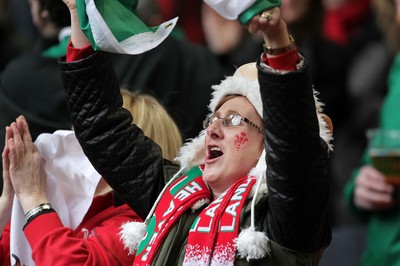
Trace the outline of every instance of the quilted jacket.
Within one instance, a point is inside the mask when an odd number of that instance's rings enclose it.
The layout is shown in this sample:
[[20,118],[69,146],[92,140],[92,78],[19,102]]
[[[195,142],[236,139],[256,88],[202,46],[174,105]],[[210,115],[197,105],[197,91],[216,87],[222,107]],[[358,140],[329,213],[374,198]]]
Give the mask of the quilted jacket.
[[[267,172],[268,196],[257,204],[257,224],[265,231],[272,242],[274,256],[270,261],[254,262],[238,261],[238,265],[317,265],[323,249],[332,240],[328,219],[329,180],[328,175],[328,147],[325,141],[320,138],[312,85],[308,72],[307,63],[301,70],[284,74],[278,74],[259,68],[259,79],[264,111],[265,143],[268,168]],[[84,60],[68,63],[60,61],[68,105],[76,134],[87,156],[98,171],[112,187],[142,218],[146,216],[164,185],[166,179],[178,168],[161,158],[160,148],[149,139],[145,137],[139,128],[131,124],[132,118],[129,112],[123,108],[117,80],[109,56],[105,53],[97,52]],[[154,265],[171,265],[167,261],[181,261],[182,248],[161,257]]]

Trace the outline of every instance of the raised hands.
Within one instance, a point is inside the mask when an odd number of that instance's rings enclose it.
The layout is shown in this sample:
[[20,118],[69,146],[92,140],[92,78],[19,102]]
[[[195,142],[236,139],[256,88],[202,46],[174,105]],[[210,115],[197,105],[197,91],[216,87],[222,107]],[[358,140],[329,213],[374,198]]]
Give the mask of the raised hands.
[[356,186],[354,193],[354,204],[358,207],[367,210],[376,211],[388,209],[392,207],[396,203],[393,196],[395,189],[393,185],[389,184],[385,181],[385,176],[374,168],[370,166],[362,166],[355,182]]
[[6,141],[6,147],[3,153],[3,165],[5,180],[8,177],[25,213],[40,204],[48,202],[45,190],[46,188],[46,175],[43,166],[42,158],[32,140],[27,123],[24,117],[20,116],[15,122],[13,122],[7,130]]

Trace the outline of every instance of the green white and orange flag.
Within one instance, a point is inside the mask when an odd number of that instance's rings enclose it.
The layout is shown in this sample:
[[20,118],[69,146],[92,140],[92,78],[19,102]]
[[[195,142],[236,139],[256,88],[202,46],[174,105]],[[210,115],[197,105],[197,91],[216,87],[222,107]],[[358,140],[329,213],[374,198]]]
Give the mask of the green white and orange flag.
[[93,49],[98,50],[124,54],[139,54],[152,49],[159,45],[171,32],[175,26],[178,18],[175,18],[154,27],[148,27],[138,16],[136,11],[138,0],[78,0],[76,1],[80,26],[92,45]]

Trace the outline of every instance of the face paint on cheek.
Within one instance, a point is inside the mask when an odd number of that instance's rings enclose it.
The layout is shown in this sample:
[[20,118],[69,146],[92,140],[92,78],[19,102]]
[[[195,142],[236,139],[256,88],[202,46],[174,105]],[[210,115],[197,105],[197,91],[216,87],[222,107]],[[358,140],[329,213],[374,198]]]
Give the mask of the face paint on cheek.
[[248,138],[246,137],[246,133],[244,132],[239,133],[241,134],[236,135],[235,142],[235,146],[237,150],[241,149],[245,144],[247,141],[248,143]]

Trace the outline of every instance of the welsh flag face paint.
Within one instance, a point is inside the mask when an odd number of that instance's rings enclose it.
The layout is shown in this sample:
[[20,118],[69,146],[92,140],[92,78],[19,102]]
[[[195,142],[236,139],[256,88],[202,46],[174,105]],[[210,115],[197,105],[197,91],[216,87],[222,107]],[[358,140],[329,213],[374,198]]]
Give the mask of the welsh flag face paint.
[[103,0],[78,0],[76,1],[80,26],[83,31],[89,40],[94,49],[104,51],[123,54],[140,54],[152,49],[159,45],[171,32],[175,26],[178,18],[174,18],[155,27],[148,27],[139,19],[136,13],[137,0],[115,0],[111,1]]

